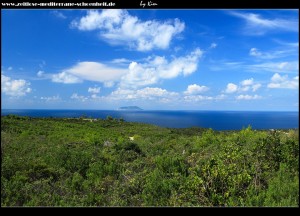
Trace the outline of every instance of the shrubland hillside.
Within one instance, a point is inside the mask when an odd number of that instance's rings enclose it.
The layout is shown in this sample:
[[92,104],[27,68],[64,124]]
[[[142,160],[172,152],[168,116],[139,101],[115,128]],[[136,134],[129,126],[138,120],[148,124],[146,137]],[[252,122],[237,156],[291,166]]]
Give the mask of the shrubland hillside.
[[239,131],[215,131],[211,129],[195,128],[178,129],[164,128],[146,124],[126,122],[122,119],[115,119],[110,116],[106,119],[72,118],[34,118],[9,115],[1,117],[1,206],[299,206],[299,141],[298,130],[253,130],[249,127]]

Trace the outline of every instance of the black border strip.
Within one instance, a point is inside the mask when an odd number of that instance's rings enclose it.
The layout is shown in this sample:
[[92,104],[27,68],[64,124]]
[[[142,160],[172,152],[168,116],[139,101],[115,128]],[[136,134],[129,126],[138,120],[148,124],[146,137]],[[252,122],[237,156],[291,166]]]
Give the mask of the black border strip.
[[55,0],[39,0],[35,1],[31,0],[20,0],[16,1],[8,0],[2,0],[1,3],[1,9],[24,9],[29,8],[33,9],[35,8],[39,9],[64,8],[64,9],[71,8],[85,8],[89,9],[106,8],[114,8],[118,9],[122,8],[127,9],[198,9],[244,9],[261,8],[272,9],[290,9],[294,8],[299,9],[299,4],[298,0],[287,0],[283,1],[275,0],[180,0],[134,0],[72,0],[67,1]]

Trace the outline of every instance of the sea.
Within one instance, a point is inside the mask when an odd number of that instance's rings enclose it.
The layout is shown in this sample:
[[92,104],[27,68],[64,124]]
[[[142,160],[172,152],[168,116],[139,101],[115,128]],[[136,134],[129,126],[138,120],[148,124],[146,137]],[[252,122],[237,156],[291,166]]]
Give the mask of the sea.
[[187,128],[192,127],[211,128],[215,130],[240,130],[249,126],[253,129],[299,129],[299,112],[255,111],[168,111],[164,110],[134,111],[104,110],[49,110],[43,109],[39,110],[29,109],[1,109],[1,116],[10,114],[14,114],[22,116],[39,117],[55,117],[62,118],[66,117],[68,118],[85,116],[89,118],[99,118],[104,119],[108,116],[112,116],[114,118],[122,118],[126,121],[131,122],[138,122],[152,124],[163,127],[174,128]]

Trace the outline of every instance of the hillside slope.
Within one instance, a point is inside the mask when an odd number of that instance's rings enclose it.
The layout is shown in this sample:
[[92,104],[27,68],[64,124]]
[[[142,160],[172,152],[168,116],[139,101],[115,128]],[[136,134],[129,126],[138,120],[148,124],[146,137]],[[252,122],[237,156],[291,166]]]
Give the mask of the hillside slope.
[[1,183],[1,206],[299,206],[299,142],[298,131],[293,130],[277,131],[256,131],[249,128],[239,131],[216,132],[210,129],[193,128],[181,129],[175,129],[163,128],[152,125],[126,122],[118,119],[94,120],[80,118],[74,119],[60,118],[33,118],[10,115],[1,117],[1,158],[2,162]]

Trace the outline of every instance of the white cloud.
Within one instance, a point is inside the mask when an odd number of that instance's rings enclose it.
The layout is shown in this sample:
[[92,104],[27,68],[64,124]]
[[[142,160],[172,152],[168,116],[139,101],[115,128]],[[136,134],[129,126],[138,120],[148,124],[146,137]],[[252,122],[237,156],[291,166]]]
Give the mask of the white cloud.
[[159,78],[157,73],[158,73],[155,67],[150,65],[146,63],[144,64],[140,64],[136,62],[132,62],[129,66],[128,71],[128,73],[123,76],[121,80],[121,86],[126,87],[136,88],[142,86],[150,85],[156,83],[158,83],[157,82]]
[[223,94],[215,96],[197,95],[188,95],[181,93],[176,92],[168,91],[165,89],[160,88],[156,87],[150,88],[152,87],[145,87],[147,88],[137,89],[127,89],[119,88],[106,97],[106,99],[113,100],[129,100],[133,101],[140,100],[148,100],[155,101],[163,103],[182,102],[195,102],[202,101],[221,100],[225,99],[227,96]]
[[174,50],[176,53],[184,48],[180,47],[182,46],[176,46],[175,48],[174,46]]
[[144,86],[153,84],[157,83],[161,79],[169,79],[174,78],[180,75],[186,76],[194,73],[197,69],[198,65],[198,61],[202,55],[203,52],[199,48],[189,54],[187,56],[175,58],[172,61],[168,61],[165,57],[157,56],[149,58],[145,63],[141,63],[133,62],[129,65],[128,73],[122,77],[121,82],[121,86],[124,87],[136,88],[140,86]]
[[118,89],[112,92],[108,97],[108,98],[112,99],[121,100],[126,99],[124,100],[128,99],[132,99],[136,97],[135,95],[135,91],[133,90],[128,89],[124,89],[118,88]]
[[108,97],[111,99],[118,100],[124,100],[143,99],[151,100],[164,99],[162,98],[168,99],[173,98],[179,96],[179,94],[175,92],[170,92],[165,89],[158,88],[156,87],[152,88],[150,87],[146,87],[146,88],[135,90],[129,89],[125,89],[119,88],[111,93]]
[[233,93],[237,91],[238,90],[238,86],[232,83],[228,83],[225,91],[227,93]]
[[237,89],[240,91],[241,91],[245,92],[250,90],[250,86],[242,86]]
[[41,100],[45,100],[46,102],[50,102],[62,100],[61,99],[59,95],[56,96],[44,97],[40,97]]
[[157,97],[171,97],[179,95],[177,94],[179,93],[171,92],[170,92],[164,89],[158,88],[153,88],[147,87],[136,91],[136,94],[138,97],[152,99],[150,98]]
[[258,50],[257,48],[251,48],[249,52],[249,55],[252,56],[257,56],[255,57],[260,56],[263,54],[259,51]]
[[262,85],[259,83],[252,85],[252,91],[255,92],[256,91],[260,88],[261,88]]
[[41,69],[45,67],[44,66],[46,65],[46,63],[43,59],[40,64],[39,65],[39,66]]
[[100,92],[100,87],[97,87],[93,88],[89,87],[88,90],[89,94],[90,93],[96,94]]
[[102,82],[105,87],[112,87],[116,82],[123,88],[136,88],[149,85],[154,84],[163,79],[171,79],[181,75],[187,76],[195,72],[198,66],[198,62],[203,53],[198,47],[188,55],[179,57],[174,57],[170,60],[169,60],[163,56],[155,56],[149,57],[139,62],[131,62],[127,68],[122,65],[120,68],[96,62],[80,62],[69,68],[63,70],[57,74],[48,75],[45,77],[51,77],[53,82],[68,83],[78,83],[86,80],[98,82]]
[[38,71],[37,74],[38,77],[43,77],[45,73],[44,71]]
[[148,51],[154,49],[164,49],[168,48],[170,43],[173,38],[184,30],[185,24],[178,19],[161,22],[155,20],[141,21],[138,17],[132,16],[125,10],[111,9],[100,11],[93,10],[88,11],[86,16],[83,17],[79,20],[75,20],[71,23],[71,27],[73,27],[83,31],[87,31],[98,30],[100,37],[110,44],[119,45],[125,45],[138,50],[139,51]]
[[95,95],[97,94],[92,94],[91,97],[91,99],[103,99],[103,97],[101,96]]
[[214,98],[217,100],[222,100],[227,98],[227,96],[223,94],[219,95],[218,95]]
[[232,11],[231,10],[230,14],[237,17],[241,18],[246,21],[245,29],[244,29],[246,34],[251,35],[263,35],[269,31],[284,31],[299,32],[298,28],[299,24],[298,20],[296,18],[290,19],[284,19],[278,18],[272,19],[264,18],[258,14]]
[[78,83],[82,81],[83,80],[95,81],[100,82],[108,82],[115,81],[120,79],[122,75],[126,73],[126,70],[124,69],[110,67],[106,65],[96,62],[79,62],[79,63],[72,67],[68,69],[62,70],[64,71],[58,74],[54,74],[52,77],[52,81],[54,82],[71,83]]
[[276,73],[272,76],[271,81],[268,85],[268,88],[273,88],[290,89],[298,89],[299,87],[299,76],[296,76],[293,78],[292,79],[287,76],[288,75],[282,76],[281,76],[277,73]]
[[10,71],[14,68],[10,66],[10,68],[9,66],[7,70]]
[[210,96],[196,95],[186,95],[188,96],[184,96],[183,99],[188,102],[195,102],[209,100],[213,100],[214,98]]
[[108,82],[104,82],[104,87],[109,88],[114,86],[114,82],[110,81],[106,81]]
[[253,78],[248,79],[244,80],[241,83],[241,87],[240,85],[239,90],[243,91],[247,91],[251,89],[252,89],[253,92],[257,91],[262,85],[259,83],[255,83]]
[[111,62],[111,63],[116,64],[127,64],[131,62],[130,60],[123,58],[119,58],[117,59],[113,59]]
[[87,11],[87,15],[81,18],[80,18],[79,22],[75,20],[71,23],[71,26],[79,29],[85,31],[89,30],[102,29],[103,27],[107,29],[113,29],[115,25],[117,25],[121,23],[123,18],[127,12],[124,10],[120,10],[116,9],[118,10],[102,10],[101,14],[99,12],[95,10],[91,10]]
[[26,94],[31,92],[30,83],[25,80],[22,79],[14,80],[11,78],[2,74],[1,75],[1,89],[4,94],[11,96],[19,97],[20,96],[25,96]]
[[245,92],[250,90],[251,88],[253,92],[257,91],[262,85],[259,83],[254,82],[254,79],[252,78],[249,79],[247,79],[240,82],[240,85],[237,85],[233,83],[228,83],[226,88],[225,93]]
[[211,43],[210,48],[212,48],[212,49],[217,47],[217,44],[215,43]]
[[254,96],[248,95],[239,95],[235,97],[237,98],[235,99],[240,100],[252,100],[261,99],[262,97],[258,95],[252,95]]
[[110,81],[118,80],[122,75],[126,73],[126,70],[119,68],[110,67],[106,65],[96,62],[79,62],[78,64],[73,67],[66,70],[65,71],[65,72],[86,80],[103,82]]
[[52,13],[50,14],[52,14],[56,17],[62,19],[66,19],[67,18],[62,12],[55,10],[50,12]]
[[94,100],[101,100],[106,98],[103,96],[99,96],[95,93],[93,93],[89,96],[79,95],[77,93],[73,93],[70,98],[74,100],[75,100],[83,102]]
[[53,74],[52,77],[52,81],[54,82],[67,84],[71,84],[78,83],[82,82],[79,78],[70,74],[66,72],[62,72],[58,74]]
[[200,86],[196,84],[193,84],[188,86],[186,91],[184,93],[188,95],[190,95],[202,93],[210,89],[206,86]]
[[254,79],[252,78],[244,80],[241,82],[242,87],[243,86],[246,86],[253,85],[254,81]]
[[189,95],[183,96],[183,98],[182,99],[186,102],[194,102],[205,101],[220,100],[224,100],[227,96],[223,94],[219,95],[218,95],[214,97],[213,96],[199,95]]
[[272,82],[282,82],[286,80],[286,76],[281,76],[277,73],[273,75],[271,79]]
[[73,93],[71,97],[69,98],[73,99],[78,100],[83,102],[89,99],[88,98],[88,97],[83,96],[76,94],[78,93]]

